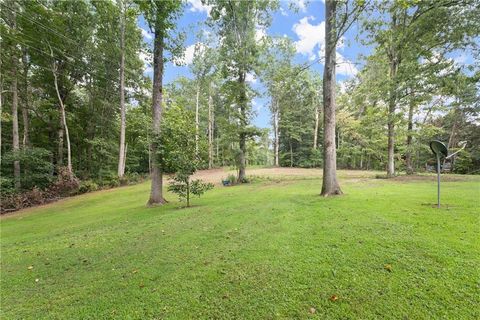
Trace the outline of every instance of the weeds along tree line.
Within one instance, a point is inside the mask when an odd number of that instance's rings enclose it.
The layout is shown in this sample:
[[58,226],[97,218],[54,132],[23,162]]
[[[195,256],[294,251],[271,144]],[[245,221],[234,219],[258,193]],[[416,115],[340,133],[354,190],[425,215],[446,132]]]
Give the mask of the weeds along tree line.
[[[480,173],[479,70],[480,3],[472,0],[446,1],[326,1],[326,39],[322,57],[307,64],[295,63],[295,43],[287,37],[276,37],[265,35],[280,2],[265,0],[252,1],[206,0],[210,12],[197,36],[193,61],[189,66],[192,77],[180,77],[168,84],[162,83],[166,63],[183,64],[185,31],[176,26],[187,4],[177,0],[148,1],[119,0],[115,1],[24,1],[10,0],[1,2],[1,77],[0,81],[1,125],[1,178],[2,210],[9,210],[76,193],[135,182],[149,175],[153,178],[149,204],[163,203],[162,174],[176,173],[182,182],[198,169],[234,165],[238,170],[237,182],[246,182],[248,165],[265,165],[324,168],[323,195],[342,193],[335,176],[336,168],[385,170],[389,178],[404,170],[409,174],[424,170],[433,161],[427,142],[434,138],[445,141],[453,151],[460,141],[468,141],[466,149],[444,166],[456,173]],[[358,31],[358,41],[372,48],[371,54],[360,58],[359,71],[348,81],[336,82],[335,69],[344,62],[335,55],[346,33],[353,25]],[[257,128],[251,123],[256,111],[252,100],[259,96],[268,97],[272,129]],[[145,43],[137,21],[141,15],[153,34],[152,45]],[[253,76],[263,84],[263,90],[255,90],[250,80]],[[311,69],[316,62],[324,65],[323,75]],[[153,69],[152,77],[145,74],[145,57]]]

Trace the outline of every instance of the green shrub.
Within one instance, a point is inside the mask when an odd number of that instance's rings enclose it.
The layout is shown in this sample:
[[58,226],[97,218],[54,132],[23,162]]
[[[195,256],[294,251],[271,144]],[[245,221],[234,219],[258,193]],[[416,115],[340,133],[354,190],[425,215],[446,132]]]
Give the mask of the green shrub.
[[104,187],[110,188],[113,187],[117,187],[121,185],[121,182],[116,172],[111,171],[107,170],[101,170],[99,173],[99,177],[95,181],[99,186]]
[[14,152],[12,151],[2,154],[2,159],[1,176],[4,178],[8,177],[9,178],[1,181],[2,192],[7,191],[14,186],[13,175],[13,165],[14,161],[20,161],[21,165],[21,173],[20,177],[21,187],[24,190],[31,190],[36,187],[43,189],[49,186],[55,178],[52,174],[53,170],[53,166],[51,162],[51,152],[42,148],[26,148]]
[[81,194],[95,191],[99,189],[99,188],[98,184],[91,180],[85,180],[80,182],[80,187],[79,185],[78,193]]
[[177,173],[173,177],[168,187],[169,191],[177,194],[181,202],[185,200],[188,208],[190,205],[190,196],[191,194],[199,197],[209,190],[213,188],[213,184],[209,183],[205,183],[201,180],[190,180],[190,175],[188,174]]
[[475,168],[473,160],[469,152],[462,150],[456,155],[455,164],[454,162],[453,172],[456,173],[463,174],[467,174],[475,170]]

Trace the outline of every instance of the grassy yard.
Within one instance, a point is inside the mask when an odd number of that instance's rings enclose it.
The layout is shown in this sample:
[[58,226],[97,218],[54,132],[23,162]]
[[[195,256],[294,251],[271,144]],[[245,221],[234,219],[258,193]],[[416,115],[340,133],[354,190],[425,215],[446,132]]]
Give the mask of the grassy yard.
[[305,175],[278,176],[235,187],[217,187],[202,198],[193,200],[194,207],[183,210],[172,194],[167,197],[171,202],[163,207],[145,208],[150,183],[88,194],[3,217],[1,223],[1,319],[305,319],[480,319],[480,304],[480,177],[451,176],[443,184],[443,200],[445,207],[439,210],[431,206],[436,200],[436,185],[432,176],[409,179],[375,180],[370,173],[342,172],[340,181],[346,195],[333,198],[318,197],[322,180],[305,169]]

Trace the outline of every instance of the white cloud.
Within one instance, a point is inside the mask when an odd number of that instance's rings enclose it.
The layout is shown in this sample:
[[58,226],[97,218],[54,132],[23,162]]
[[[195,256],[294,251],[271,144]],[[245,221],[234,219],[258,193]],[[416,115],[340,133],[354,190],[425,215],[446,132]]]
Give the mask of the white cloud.
[[252,73],[247,73],[246,75],[246,79],[245,79],[246,81],[251,83],[254,84],[258,81],[257,80],[254,74]]
[[292,28],[296,35],[298,36],[299,40],[295,42],[297,52],[306,55],[310,56],[314,55],[314,49],[317,47],[322,48],[325,41],[325,22],[322,22],[316,25],[314,24],[310,24],[309,20],[314,20],[314,17],[304,17],[297,23]]
[[280,12],[282,16],[288,16],[288,14],[286,10],[281,6],[280,7]]
[[[325,44],[325,23],[324,21],[318,24],[312,24],[309,22],[314,20],[312,16],[303,18],[297,23],[293,25],[293,30],[300,40],[295,42],[296,49],[298,53],[308,56],[309,61],[313,61],[317,58],[324,58]],[[344,58],[341,54],[337,52],[337,73],[347,76],[353,76],[359,71],[352,62]],[[344,39],[340,39],[338,48],[343,47]],[[318,50],[318,55],[315,54],[315,50]]]
[[184,55],[183,59],[176,59],[175,63],[179,65],[188,65],[192,63],[195,56],[197,45],[199,50],[201,50],[206,47],[203,43],[197,42],[197,43],[190,45],[185,48]]
[[153,35],[148,31],[142,28],[141,27],[141,31],[143,38],[144,38],[148,40],[149,40],[153,39]]
[[212,6],[210,5],[206,5],[202,4],[201,0],[188,0],[188,3],[191,5],[190,10],[190,11],[195,12],[204,12],[208,15],[210,15],[210,10],[211,12]]
[[261,40],[262,39],[267,36],[266,31],[265,29],[261,28],[256,28],[255,33],[255,39],[257,42]]
[[184,54],[184,60],[183,58],[184,63],[189,64],[191,64],[193,60],[195,51],[195,44],[193,44],[191,45],[186,47]]
[[144,67],[144,73],[149,73],[153,72],[152,64],[153,58],[151,54],[151,53],[146,52],[142,51],[139,55],[140,60],[143,61]]
[[337,52],[337,63],[336,70],[338,74],[341,74],[347,76],[355,76],[358,72],[358,70],[354,64],[350,61]]

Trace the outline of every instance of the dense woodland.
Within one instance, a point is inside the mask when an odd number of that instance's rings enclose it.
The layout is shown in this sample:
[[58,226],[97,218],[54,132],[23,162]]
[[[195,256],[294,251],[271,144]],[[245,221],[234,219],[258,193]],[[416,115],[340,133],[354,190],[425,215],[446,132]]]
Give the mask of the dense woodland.
[[[444,141],[453,153],[461,141],[467,141],[467,147],[443,166],[446,171],[465,174],[480,174],[480,61],[479,56],[480,2],[471,0],[447,1],[327,1],[327,39],[324,58],[305,64],[295,63],[295,43],[286,37],[259,36],[257,30],[268,28],[280,3],[268,0],[249,1],[207,0],[212,9],[199,35],[191,68],[192,77],[179,77],[168,85],[162,82],[166,62],[182,64],[184,31],[175,26],[186,4],[180,1],[86,1],[22,1],[1,1],[1,83],[1,187],[2,199],[25,193],[31,200],[33,191],[58,193],[66,181],[75,181],[76,188],[85,191],[137,181],[151,174],[153,181],[150,203],[162,203],[162,173],[179,172],[179,163],[190,164],[188,175],[198,169],[229,166],[238,168],[238,182],[248,181],[248,165],[331,168],[385,171],[388,177],[425,171],[435,162],[427,144],[432,138]],[[358,57],[360,71],[351,79],[340,83],[335,80],[335,49],[347,29],[353,25],[361,31],[358,41],[373,48],[370,56]],[[255,113],[251,103],[256,96],[268,97],[272,128],[258,128],[251,124]],[[154,36],[153,48],[144,43],[138,20],[141,15],[147,21]],[[247,75],[254,75],[265,86],[263,91],[254,90],[247,80]],[[153,67],[153,77],[146,76],[141,56],[148,56]],[[312,63],[326,64],[324,75],[311,70]],[[474,62],[459,63],[457,56],[469,56]],[[326,159],[337,166],[325,166]]]

